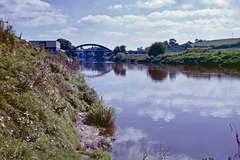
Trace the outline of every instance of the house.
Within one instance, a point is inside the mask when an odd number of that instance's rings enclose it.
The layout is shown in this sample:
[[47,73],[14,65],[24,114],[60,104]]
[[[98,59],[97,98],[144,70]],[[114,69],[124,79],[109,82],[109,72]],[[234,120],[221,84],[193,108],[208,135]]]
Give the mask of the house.
[[56,41],[44,41],[40,40],[42,41],[30,41],[30,42],[40,48],[42,47],[40,46],[44,46],[45,50],[54,51],[58,51],[62,48],[60,46],[60,42]]

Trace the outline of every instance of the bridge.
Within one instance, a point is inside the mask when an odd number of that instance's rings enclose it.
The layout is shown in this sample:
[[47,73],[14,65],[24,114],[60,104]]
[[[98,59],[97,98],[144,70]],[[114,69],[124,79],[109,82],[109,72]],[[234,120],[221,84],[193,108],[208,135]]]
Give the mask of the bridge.
[[79,58],[81,54],[86,56],[87,55],[92,54],[90,53],[94,53],[94,56],[100,57],[112,55],[113,53],[113,51],[106,47],[102,45],[89,43],[87,44],[78,45],[77,47],[72,48],[72,49],[67,51],[66,53],[68,54],[73,53],[78,54]]

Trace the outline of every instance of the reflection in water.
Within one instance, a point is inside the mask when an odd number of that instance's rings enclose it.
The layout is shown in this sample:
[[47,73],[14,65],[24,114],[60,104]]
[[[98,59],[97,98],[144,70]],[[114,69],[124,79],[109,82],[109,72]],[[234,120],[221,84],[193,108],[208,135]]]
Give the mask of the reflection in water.
[[82,61],[79,62],[81,67],[79,70],[81,72],[87,71],[91,71],[91,73],[85,73],[85,76],[89,78],[99,77],[104,75],[108,73],[112,70],[112,64],[110,63],[102,63],[91,61],[86,61],[88,62]]
[[[151,153],[155,153],[162,144],[165,149],[170,149],[170,154],[166,159],[199,159],[213,157],[216,159],[226,159],[230,156],[234,156],[237,152],[236,141],[229,129],[229,123],[234,122],[239,129],[240,119],[240,106],[239,102],[240,96],[240,73],[238,69],[232,68],[215,68],[192,66],[176,66],[121,64],[105,64],[109,67],[98,66],[101,68],[107,68],[111,69],[107,74],[93,79],[89,79],[90,85],[93,86],[104,100],[107,105],[116,108],[117,112],[116,131],[116,140],[111,153],[114,159],[121,160],[143,159],[143,155],[147,150]],[[96,69],[96,64],[93,72],[91,68],[82,72],[84,73],[95,72],[99,73],[100,69]],[[148,159],[158,159],[154,155]],[[119,76],[122,71],[124,76]],[[100,73],[104,73],[103,69]]]
[[126,70],[124,64],[120,63],[116,63],[113,65],[114,71],[114,73],[117,75],[125,76],[126,74]]
[[160,82],[164,80],[169,76],[169,78],[173,80],[176,79],[177,73],[181,73],[185,75],[189,78],[204,78],[208,79],[216,77],[220,79],[227,76],[232,77],[240,77],[239,68],[221,68],[217,67],[201,66],[196,66],[174,65],[154,65],[132,64],[114,63],[108,62],[102,63],[91,61],[86,62],[82,61],[80,61],[80,66],[82,67],[78,70],[85,72],[83,71],[93,71],[98,72],[97,76],[102,76],[108,73],[113,69],[115,74],[118,75],[125,76],[126,74],[126,70],[147,70],[147,74],[153,81]]
[[148,67],[148,75],[155,81],[163,81],[167,76],[168,75],[166,70],[163,66],[157,65],[152,65]]

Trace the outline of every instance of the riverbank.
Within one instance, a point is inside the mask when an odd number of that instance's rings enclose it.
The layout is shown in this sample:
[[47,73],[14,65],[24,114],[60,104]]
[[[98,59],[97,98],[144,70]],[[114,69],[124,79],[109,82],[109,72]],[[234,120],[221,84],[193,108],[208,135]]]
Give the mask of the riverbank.
[[[103,151],[108,144],[110,135],[97,138],[99,134],[92,138],[93,143],[86,145],[86,137],[81,137],[82,132],[78,127],[85,127],[84,131],[92,134],[91,130],[95,130],[94,134],[101,131],[105,127],[114,127],[115,113],[112,108],[107,108],[94,90],[89,87],[83,75],[79,74],[78,70],[74,70],[78,66],[68,59],[65,54],[56,55],[52,55],[47,52],[36,47],[32,44],[20,39],[14,35],[13,31],[4,29],[5,27],[1,25],[0,30],[0,105],[0,159],[84,159],[88,158],[95,159],[111,159],[111,157],[107,152]],[[82,117],[82,113],[87,114]],[[94,147],[97,143],[98,148]]]
[[195,65],[203,65],[224,66],[239,66],[240,64],[240,49],[223,49],[219,50],[207,49],[191,49],[193,50],[189,50],[182,52],[167,52],[163,54],[156,57],[149,56],[147,55],[127,55],[121,54],[114,56],[110,57],[109,60],[116,61],[127,62],[144,63],[165,64],[174,64]]

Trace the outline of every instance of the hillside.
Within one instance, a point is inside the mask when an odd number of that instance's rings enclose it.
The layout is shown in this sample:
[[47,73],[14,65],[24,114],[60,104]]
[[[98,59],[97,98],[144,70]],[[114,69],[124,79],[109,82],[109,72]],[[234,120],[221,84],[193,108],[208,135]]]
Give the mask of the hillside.
[[[100,127],[105,127],[114,126],[114,119],[115,115],[113,109],[105,107],[95,91],[87,85],[84,76],[74,71],[77,66],[68,59],[64,54],[56,55],[51,55],[47,52],[36,47],[32,44],[15,36],[11,26],[4,26],[2,20],[0,20],[0,159],[82,159],[83,155],[95,159],[111,159],[110,155],[102,151],[92,151],[87,149],[77,132],[76,126],[85,125],[81,123],[79,113],[86,113],[86,123]],[[104,141],[102,145],[107,142]]]
[[[207,47],[218,47],[222,46],[224,48],[225,45],[225,48],[229,48],[240,47],[240,38],[234,38],[232,39],[225,39],[213,40],[209,40],[195,43],[191,44],[191,47],[197,48],[200,47],[198,48]],[[219,47],[218,49],[220,49]]]

